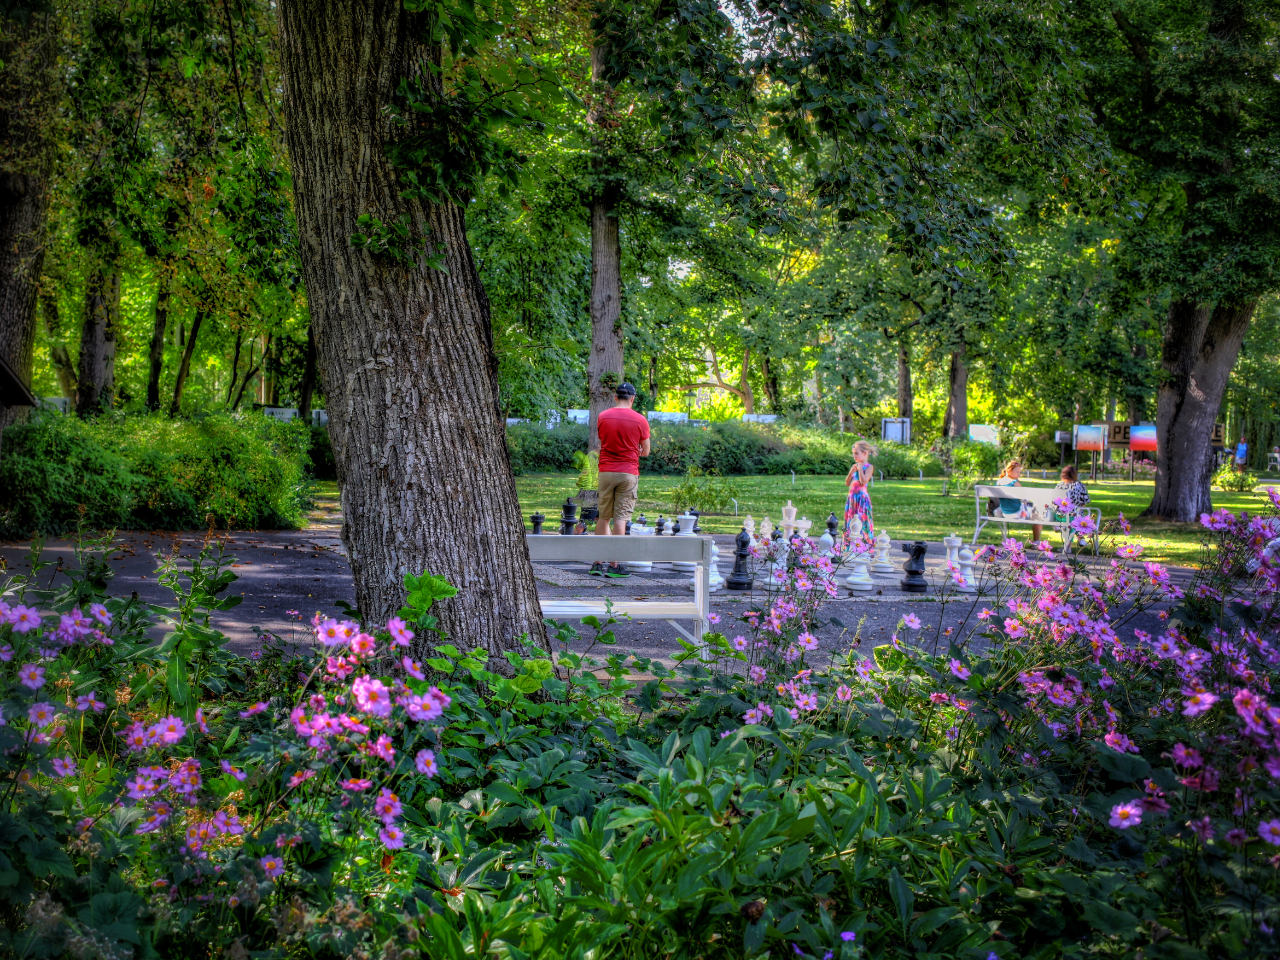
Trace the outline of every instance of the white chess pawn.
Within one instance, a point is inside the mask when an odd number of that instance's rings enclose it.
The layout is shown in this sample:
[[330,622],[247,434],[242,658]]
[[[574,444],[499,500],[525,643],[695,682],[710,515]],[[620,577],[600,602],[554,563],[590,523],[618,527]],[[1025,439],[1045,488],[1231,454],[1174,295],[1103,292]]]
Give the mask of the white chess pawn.
[[[693,527],[698,517],[691,514],[683,514],[678,517],[680,525],[680,532],[676,535],[680,537],[694,537]],[[671,567],[679,572],[692,573],[696,570],[697,563],[683,561],[671,561]]]
[[[654,527],[633,522],[630,531],[630,536],[654,536],[656,532]],[[626,564],[630,570],[636,572],[651,572],[653,565],[652,561],[630,561]]]
[[813,522],[806,517],[802,517],[799,521],[796,522],[796,530],[799,536],[806,539],[809,531],[812,526]]
[[958,563],[961,576],[964,581],[964,585],[958,587],[959,592],[968,594],[977,592],[977,586],[975,580],[975,564],[973,551],[966,545],[961,548],[958,554]]
[[825,530],[818,540],[818,548],[822,556],[831,557],[835,551],[836,541],[829,530]]
[[945,549],[945,559],[947,563],[958,565],[958,552],[963,542],[954,532],[950,537],[944,537],[942,541]]
[[796,520],[797,508],[792,505],[792,501],[788,500],[786,507],[782,508],[782,526],[784,539],[789,540],[796,527]]
[[744,521],[743,525],[751,539],[753,543],[756,541],[755,527],[756,525],[752,515],[747,515]]
[[889,561],[888,555],[891,548],[891,536],[883,528],[875,540],[875,558],[870,568],[875,573],[895,573],[897,568]]
[[[713,539],[712,544],[712,557],[709,570],[709,592],[714,593],[720,591],[725,585],[725,580],[719,570],[718,565],[720,557],[720,549]],[[695,590],[696,588],[691,578],[689,585],[690,590]]]
[[762,541],[767,541],[771,539],[773,530],[773,526],[767,514],[765,515],[760,525],[760,532],[759,536]]

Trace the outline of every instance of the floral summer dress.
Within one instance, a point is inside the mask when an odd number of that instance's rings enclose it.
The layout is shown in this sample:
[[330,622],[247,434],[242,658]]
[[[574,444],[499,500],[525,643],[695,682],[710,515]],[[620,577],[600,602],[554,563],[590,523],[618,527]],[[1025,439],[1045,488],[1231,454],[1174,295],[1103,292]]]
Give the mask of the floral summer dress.
[[864,470],[870,470],[869,464],[855,470],[855,477],[850,486],[846,505],[843,537],[846,543],[852,540],[852,522],[856,516],[862,523],[862,536],[865,541],[874,540],[874,532],[872,516],[872,506],[867,490],[866,484],[863,480]]

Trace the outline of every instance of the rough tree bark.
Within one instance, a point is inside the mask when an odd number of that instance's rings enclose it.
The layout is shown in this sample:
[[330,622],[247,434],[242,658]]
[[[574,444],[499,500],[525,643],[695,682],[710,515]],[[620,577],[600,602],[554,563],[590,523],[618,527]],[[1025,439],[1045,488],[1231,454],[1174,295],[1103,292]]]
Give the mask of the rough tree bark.
[[187,378],[189,374],[191,361],[197,341],[200,328],[206,313],[203,308],[198,308],[196,312],[175,379],[173,395],[169,411],[169,417],[175,417],[181,412],[181,400]]
[[[30,384],[35,331],[36,302],[45,248],[45,228],[49,181],[52,165],[52,116],[61,92],[57,62],[59,29],[56,14],[31,12],[21,21],[0,14],[0,355],[25,383]],[[25,415],[26,407],[0,405],[0,436],[8,424]]]
[[771,413],[780,415],[780,385],[776,368],[771,362],[768,354],[761,354],[761,367],[763,387],[768,401]]
[[165,338],[168,317],[170,296],[170,274],[167,264],[161,263],[158,270],[159,284],[149,351],[149,364],[146,403],[147,410],[155,411],[160,409],[159,389],[163,365]]
[[[385,622],[404,601],[403,576],[427,571],[451,581],[459,592],[436,609],[444,631],[466,646],[482,646],[496,659],[526,635],[548,647],[499,411],[497,376],[488,302],[478,276],[460,206],[403,199],[403,184],[385,156],[384,145],[395,132],[386,110],[401,80],[416,72],[439,89],[440,47],[422,44],[422,16],[406,13],[397,0],[284,0],[281,6],[281,58],[302,267],[312,315],[342,499],[344,541],[352,569],[358,606],[369,622]],[[389,224],[407,213],[414,231],[441,252],[446,270],[389,262],[350,247],[359,216],[370,211]]]
[[1212,473],[1211,435],[1229,376],[1258,302],[1203,304],[1178,299],[1170,305],[1161,359],[1164,379],[1157,392],[1157,466],[1153,499],[1143,515],[1190,523],[1212,510],[1210,489]]
[[308,325],[307,342],[303,373],[300,388],[300,397],[298,406],[299,416],[304,422],[310,424],[311,420],[311,409],[316,380],[317,353],[313,325]]
[[[592,343],[587,365],[590,418],[588,434],[589,451],[599,451],[600,443],[596,427],[599,414],[615,402],[615,384],[621,381],[624,369],[623,340],[620,318],[621,298],[621,252],[615,188],[607,182],[600,186],[590,204],[592,281],[590,311],[592,331]],[[612,165],[605,141],[609,127],[615,124],[613,91],[602,82],[609,51],[604,41],[598,39],[591,55],[593,98],[586,122],[594,129],[593,144],[597,154],[594,173],[601,180],[605,179]]]
[[965,362],[966,352],[966,344],[962,339],[951,354],[949,382],[949,397],[943,427],[943,435],[950,438],[964,440],[968,439],[967,387],[968,369]]
[[96,269],[91,273],[86,292],[86,314],[82,329],[78,371],[77,413],[82,417],[94,416],[111,407],[114,399],[114,371],[116,344],[116,331],[120,297],[120,277],[115,270]]
[[897,406],[899,418],[911,418],[913,414],[913,399],[910,362],[910,353],[908,341],[902,337],[897,343]]

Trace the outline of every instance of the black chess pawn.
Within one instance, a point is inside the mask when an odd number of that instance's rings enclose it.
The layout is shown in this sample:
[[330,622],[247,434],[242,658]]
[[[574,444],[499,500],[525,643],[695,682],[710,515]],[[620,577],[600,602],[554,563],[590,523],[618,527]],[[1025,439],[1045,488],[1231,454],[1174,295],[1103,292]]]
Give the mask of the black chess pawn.
[[656,522],[656,535],[660,536],[664,534],[667,523],[667,520],[661,514]]
[[700,525],[700,512],[696,510],[691,510],[690,512],[694,517],[694,521],[692,531],[695,534],[700,534],[702,531]]
[[731,590],[751,590],[753,585],[753,576],[749,567],[749,559],[751,543],[751,538],[744,526],[741,532],[735,539],[735,553],[734,566],[731,574],[725,579],[726,587]]
[[783,538],[783,533],[781,527],[775,527],[773,530],[771,539],[774,541],[781,541]]
[[625,525],[625,535],[630,535],[631,531],[632,521],[628,519]]
[[681,530],[680,518],[677,516],[673,522],[672,533],[673,537],[674,536],[679,534]]
[[833,541],[837,539],[839,523],[835,514],[831,513],[826,522],[827,533],[832,537]]
[[572,500],[567,498],[565,502],[562,506],[562,515],[560,519],[560,535],[573,535],[577,516],[577,505]]
[[928,584],[923,575],[926,568],[924,557],[927,552],[927,544],[922,541],[916,541],[910,544],[902,543],[901,550],[909,556],[903,565],[906,576],[900,583],[900,587],[904,592],[913,593],[927,593]]
[[642,526],[647,526],[648,521],[646,519],[643,513],[638,516],[635,522]]
[[546,518],[541,512],[536,512],[530,517],[533,527],[533,535],[539,535],[543,532],[542,528]]

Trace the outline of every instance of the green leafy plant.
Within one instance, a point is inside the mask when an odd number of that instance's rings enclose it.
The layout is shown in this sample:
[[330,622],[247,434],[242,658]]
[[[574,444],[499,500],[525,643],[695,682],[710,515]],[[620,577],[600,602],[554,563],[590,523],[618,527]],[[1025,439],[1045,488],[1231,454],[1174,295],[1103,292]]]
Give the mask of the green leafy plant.
[[354,249],[366,250],[373,255],[407,266],[414,266],[421,254],[429,267],[445,272],[443,244],[435,244],[436,250],[432,253],[433,245],[430,241],[418,239],[407,214],[403,214],[392,223],[387,224],[371,214],[364,214],[356,219],[363,231],[351,235],[349,242]]
[[594,491],[598,489],[599,477],[599,452],[585,452],[579,451],[574,454],[574,465],[579,471],[576,483],[579,491]]
[[742,496],[738,486],[728,479],[713,473],[704,474],[702,469],[690,465],[682,482],[672,489],[670,496],[670,509],[677,513],[682,513],[690,509],[713,513],[725,512],[731,506],[734,499]]
[[1240,472],[1236,470],[1233,463],[1227,462],[1213,475],[1213,485],[1224,491],[1233,492],[1251,492],[1257,487],[1259,481],[1255,474],[1247,470]]

